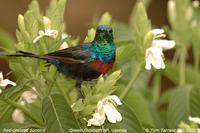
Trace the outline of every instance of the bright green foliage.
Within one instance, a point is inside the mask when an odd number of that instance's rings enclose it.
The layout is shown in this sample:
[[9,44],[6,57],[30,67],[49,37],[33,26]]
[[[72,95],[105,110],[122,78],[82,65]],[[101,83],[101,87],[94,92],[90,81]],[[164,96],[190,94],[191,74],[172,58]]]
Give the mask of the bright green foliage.
[[91,114],[94,110],[96,108],[97,102],[106,96],[110,95],[114,92],[115,92],[118,87],[115,85],[117,81],[120,77],[120,71],[115,71],[105,79],[101,76],[99,77],[97,82],[96,85],[92,88],[87,84],[82,86],[84,92],[86,96],[84,100],[84,103],[82,100],[78,100],[75,104],[74,102],[72,109],[76,112],[80,112],[84,117]]
[[89,30],[88,31],[88,35],[86,37],[84,42],[86,43],[89,42],[93,41],[93,38],[94,40],[96,30],[92,28]]
[[59,94],[55,94],[49,96],[43,100],[42,109],[42,113],[44,117],[47,128],[46,129],[48,133],[56,133],[54,132],[61,133],[68,133],[70,128],[78,129],[79,127],[77,122],[74,116],[70,106],[68,104],[65,100],[63,96]]
[[189,45],[191,38],[191,34],[187,34],[191,32],[191,25],[193,14],[193,10],[190,3],[190,0],[170,0],[171,3],[174,3],[172,4],[168,4],[168,12],[170,23],[173,29],[173,30],[170,34],[173,39],[176,40],[178,46],[179,45]]
[[[177,45],[173,62],[167,61],[165,70],[147,71],[144,69],[145,57],[145,50],[151,46],[152,42],[155,38],[151,32],[152,26],[146,11],[151,0],[138,0],[135,5],[128,24],[112,19],[112,15],[107,12],[100,17],[97,22],[93,23],[94,27],[90,27],[84,42],[89,42],[94,39],[96,26],[102,24],[111,25],[113,29],[114,39],[117,47],[116,56],[116,62],[111,72],[104,76],[102,74],[96,81],[86,82],[82,83],[82,89],[85,95],[85,99],[79,99],[75,85],[75,81],[69,77],[65,77],[58,72],[54,66],[46,67],[46,63],[42,60],[27,58],[4,57],[5,54],[12,54],[19,50],[41,54],[52,52],[58,50],[63,43],[67,42],[70,47],[79,44],[80,37],[76,36],[72,36],[62,39],[62,35],[65,31],[64,13],[65,13],[66,0],[51,0],[47,12],[42,15],[37,0],[32,0],[27,11],[22,15],[18,15],[18,28],[16,32],[16,41],[4,31],[0,30],[0,48],[5,51],[0,53],[0,57],[8,61],[11,70],[16,79],[16,86],[10,87],[6,89],[0,88],[4,91],[0,95],[0,133],[5,128],[33,128],[42,129],[46,128],[46,132],[51,133],[68,133],[70,128],[77,129],[98,129],[110,131],[114,133],[114,129],[123,129],[130,133],[142,133],[148,130],[166,128],[180,128],[185,129],[189,127],[192,129],[199,127],[195,123],[189,122],[188,117],[200,117],[200,89],[199,85],[200,73],[199,69],[200,59],[200,54],[199,50],[200,46],[200,16],[199,8],[192,6],[191,0],[170,0],[168,4],[168,16],[171,28],[167,27],[170,38],[174,39]],[[115,123],[108,122],[107,117],[104,124],[99,127],[87,127],[87,121],[92,118],[99,101],[109,95],[117,95],[121,100],[123,104],[115,108],[122,114],[122,121]],[[33,87],[35,88],[38,98],[32,103],[24,105],[19,104],[19,100],[23,92],[28,91],[33,91]],[[57,30],[58,34],[55,38],[44,36],[34,43],[32,42],[39,34],[40,31],[45,29]],[[25,121],[23,124],[15,123],[12,118],[13,111],[17,108],[24,113]],[[175,85],[161,91],[163,76],[169,79]],[[187,55],[189,46],[193,48],[194,64],[190,64],[186,62]]]

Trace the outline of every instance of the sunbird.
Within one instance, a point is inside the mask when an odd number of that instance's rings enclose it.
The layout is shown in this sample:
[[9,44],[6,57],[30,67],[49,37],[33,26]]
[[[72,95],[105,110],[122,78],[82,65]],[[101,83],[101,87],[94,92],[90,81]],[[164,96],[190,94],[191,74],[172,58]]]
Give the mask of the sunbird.
[[76,86],[82,98],[84,97],[84,95],[81,89],[81,85],[83,81],[90,81],[94,79],[97,79],[101,74],[104,75],[111,69],[115,61],[116,51],[116,47],[114,42],[113,33],[112,27],[107,25],[99,25],[96,30],[95,37],[93,41],[88,43],[81,44],[76,46],[67,48],[65,49],[42,55],[35,54],[27,52],[21,51],[17,51],[17,55],[10,55],[13,56],[31,57],[46,60],[47,62],[48,63],[54,65],[57,69],[60,72],[66,76],[69,76],[76,80]]

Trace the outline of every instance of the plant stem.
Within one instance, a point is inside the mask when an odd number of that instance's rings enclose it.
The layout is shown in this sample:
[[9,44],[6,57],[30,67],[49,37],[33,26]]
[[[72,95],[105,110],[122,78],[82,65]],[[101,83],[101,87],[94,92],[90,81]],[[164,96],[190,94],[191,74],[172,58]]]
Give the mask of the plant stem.
[[153,83],[153,91],[152,89],[153,94],[152,103],[156,105],[158,103],[160,95],[161,87],[161,75],[158,71],[155,75]]
[[184,45],[181,49],[180,54],[179,67],[180,67],[179,74],[179,85],[184,85],[185,83],[185,77],[186,63],[187,49],[186,45],[185,47]]
[[[199,66],[200,62],[198,61],[200,61],[199,54],[199,50],[198,52],[199,49],[195,47],[194,46],[194,51],[193,49],[194,55],[194,67],[196,74],[197,77],[199,72]],[[197,80],[199,80],[198,77],[197,78],[196,76],[196,83],[197,85],[199,81]]]
[[136,69],[135,67],[134,70],[132,74],[132,77],[128,84],[124,90],[121,94],[120,96],[121,100],[125,97],[131,88],[134,82],[139,74],[141,69],[141,65],[136,65]]

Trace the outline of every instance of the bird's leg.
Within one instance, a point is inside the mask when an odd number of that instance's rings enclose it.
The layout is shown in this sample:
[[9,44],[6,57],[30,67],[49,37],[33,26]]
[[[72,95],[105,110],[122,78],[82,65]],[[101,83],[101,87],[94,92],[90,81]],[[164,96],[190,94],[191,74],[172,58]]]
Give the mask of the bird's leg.
[[84,100],[84,94],[81,88],[82,81],[81,80],[77,80],[76,83],[76,88],[79,93],[80,98],[83,98]]

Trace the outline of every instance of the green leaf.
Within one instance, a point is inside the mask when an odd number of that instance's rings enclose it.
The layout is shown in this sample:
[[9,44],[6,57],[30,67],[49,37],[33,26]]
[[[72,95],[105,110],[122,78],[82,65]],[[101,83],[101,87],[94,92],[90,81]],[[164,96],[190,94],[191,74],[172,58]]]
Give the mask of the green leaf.
[[135,114],[133,109],[125,103],[124,103],[121,108],[119,108],[120,113],[121,113],[123,118],[121,119],[123,119],[121,123],[119,123],[120,126],[127,130],[127,133],[144,133],[142,126],[140,122]]
[[32,0],[31,4],[29,5],[29,9],[33,11],[33,13],[34,17],[41,21],[42,23],[41,17],[39,4],[37,0]]
[[112,25],[113,29],[113,34],[115,41],[117,45],[120,45],[120,43],[124,44],[123,42],[133,41],[135,39],[133,33],[134,35],[133,30],[130,29],[129,25],[128,25],[125,23],[120,22],[116,21],[114,21]]
[[120,122],[115,123],[113,124],[108,122],[108,121],[104,124],[103,128],[110,131],[108,132],[110,133],[116,133],[117,130],[121,130],[121,132],[119,133],[144,133],[143,128],[139,120],[134,112],[134,110],[128,105],[124,102],[123,102],[122,106],[121,106],[117,108],[120,113],[121,113],[122,117],[122,121]]
[[112,73],[104,80],[102,76],[100,76],[95,87],[94,93],[96,94],[100,94],[101,93],[102,95],[106,95],[106,96],[110,94],[115,91],[116,87],[115,85],[117,81],[120,77],[121,75],[121,71],[119,70],[117,71],[116,71]]
[[45,98],[42,105],[42,113],[44,117],[46,124],[47,132],[50,133],[68,133],[70,128],[79,129],[79,124],[78,126],[77,120],[76,120],[71,108],[65,100],[65,99],[62,95],[58,94],[53,94],[55,95],[51,95]]
[[51,20],[52,28],[55,29],[60,30],[58,31],[63,31],[64,29],[64,17],[65,9],[66,1],[68,0],[51,0],[50,6],[49,7],[46,13],[48,18]]
[[180,87],[176,89],[171,97],[169,104],[167,118],[167,124],[169,128],[176,128],[181,121],[186,121],[188,118],[190,114],[190,107],[189,109],[190,104],[189,102],[191,86],[184,86]]
[[143,41],[144,36],[147,32],[151,30],[151,24],[149,20],[144,6],[142,2],[138,2],[140,3],[137,3],[135,8],[132,13],[130,19],[130,25],[133,30],[134,30],[134,34],[137,40],[138,39],[142,39]]
[[[178,85],[179,81],[179,66],[175,64],[170,63],[166,63],[166,67],[167,66],[165,70],[163,72],[164,75],[166,76],[176,84]],[[196,81],[196,79],[200,79],[200,74],[198,73],[196,73],[196,72],[192,66],[188,64],[186,66],[186,74],[185,79],[186,77],[186,83],[191,84],[196,84],[197,87],[199,87],[199,86]]]
[[92,28],[89,30],[88,29],[88,34],[85,39],[84,42],[85,43],[92,42],[94,40],[95,36],[95,34],[96,30]]
[[15,41],[13,37],[6,32],[0,29],[0,49],[2,49],[6,51],[14,51],[15,49],[15,44],[14,46],[15,42]]
[[21,95],[22,91],[23,93],[24,88],[27,83],[28,82],[24,83],[20,81],[17,81],[17,85],[10,88],[5,89],[1,95],[0,96],[0,123],[8,122],[8,121],[12,120],[11,116],[15,108],[10,104],[9,105],[6,101],[6,99],[9,99],[13,101],[13,102],[17,102],[17,101]]
[[117,52],[115,53],[117,53],[116,58],[117,59],[116,62],[118,63],[122,63],[123,66],[124,63],[128,63],[126,62],[131,59],[135,54],[136,50],[135,45],[133,45],[133,44],[129,42],[124,42],[127,44],[122,45],[117,48]]
[[32,40],[37,36],[39,29],[38,22],[34,15],[34,12],[29,10],[25,13],[24,18],[24,22],[26,30],[31,38],[30,43],[31,44],[32,44]]
[[152,0],[137,0],[143,2],[146,8],[149,6]]
[[[126,96],[125,100],[128,105],[133,109],[136,115],[143,125],[150,125],[152,127],[154,126],[152,117],[147,103],[145,99],[141,94],[142,93],[140,93],[136,91],[130,91],[128,95]],[[141,113],[142,112],[144,113]]]
[[176,45],[180,45],[184,46],[192,44],[190,43],[192,39],[190,38],[193,38],[192,34],[187,34],[190,33],[191,33],[191,26],[193,15],[193,11],[192,7],[190,3],[190,0],[170,0],[169,4],[168,5],[168,16],[170,24],[171,24],[172,30],[170,34],[171,37],[176,41]]
[[200,93],[199,89],[195,88],[194,87],[191,91],[190,96],[190,104],[191,116],[194,117],[200,117],[200,101],[199,103],[200,99]]
[[135,114],[142,124],[143,125],[151,125],[149,126],[154,127],[154,125],[150,110],[148,106],[148,104],[144,97],[140,92],[131,90],[125,98],[124,101],[133,111],[134,109]]

